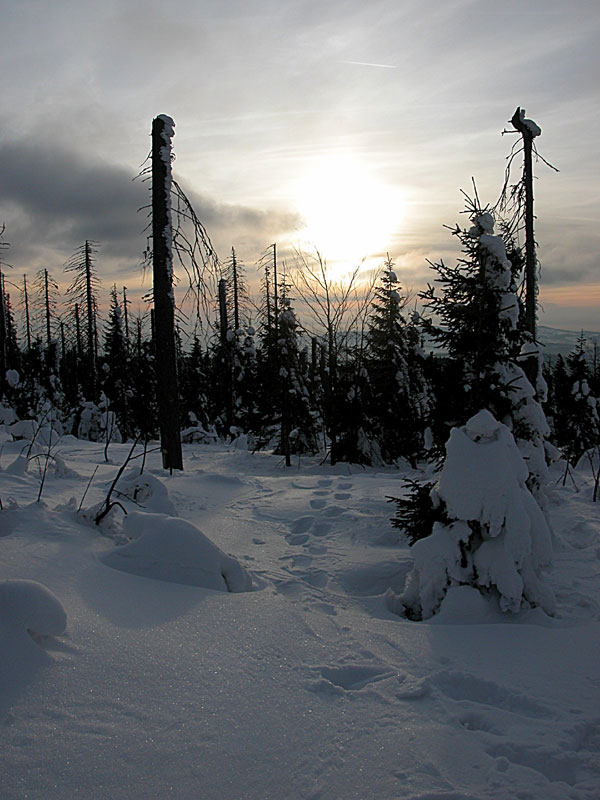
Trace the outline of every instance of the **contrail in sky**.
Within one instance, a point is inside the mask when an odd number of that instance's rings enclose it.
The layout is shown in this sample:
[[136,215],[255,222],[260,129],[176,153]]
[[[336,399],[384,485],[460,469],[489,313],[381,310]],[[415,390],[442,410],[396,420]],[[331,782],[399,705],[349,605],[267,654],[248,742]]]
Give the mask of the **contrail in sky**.
[[356,65],[371,67],[385,68],[389,69],[393,69],[397,68],[396,65],[392,65],[375,63],[364,62],[348,60],[342,60],[337,63]]

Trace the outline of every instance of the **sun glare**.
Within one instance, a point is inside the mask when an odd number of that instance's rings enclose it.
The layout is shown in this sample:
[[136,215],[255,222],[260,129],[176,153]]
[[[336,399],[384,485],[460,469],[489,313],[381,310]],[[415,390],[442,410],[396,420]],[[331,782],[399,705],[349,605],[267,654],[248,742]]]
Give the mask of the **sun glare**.
[[400,190],[384,183],[373,175],[355,157],[336,155],[321,158],[312,165],[297,187],[298,206],[306,224],[297,237],[298,246],[316,247],[337,277],[352,271],[361,263],[371,266],[374,254],[378,256],[389,247],[391,235],[402,220],[404,201]]

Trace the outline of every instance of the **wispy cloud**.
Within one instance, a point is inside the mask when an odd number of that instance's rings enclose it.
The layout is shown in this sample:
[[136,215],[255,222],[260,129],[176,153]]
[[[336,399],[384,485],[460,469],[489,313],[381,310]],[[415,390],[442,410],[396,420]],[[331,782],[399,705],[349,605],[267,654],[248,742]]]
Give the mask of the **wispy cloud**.
[[341,60],[336,63],[361,66],[390,69],[395,69],[398,67],[395,65],[391,65],[387,64],[366,62],[350,60]]

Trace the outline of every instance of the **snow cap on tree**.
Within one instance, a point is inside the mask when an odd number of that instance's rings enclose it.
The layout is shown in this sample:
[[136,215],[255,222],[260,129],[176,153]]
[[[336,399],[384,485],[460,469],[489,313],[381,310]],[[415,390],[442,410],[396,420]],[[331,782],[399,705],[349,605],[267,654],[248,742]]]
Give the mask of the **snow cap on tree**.
[[441,475],[431,494],[434,505],[444,511],[439,515],[444,521],[435,521],[430,535],[417,541],[412,549],[416,563],[398,600],[408,617],[425,620],[437,612],[449,588],[460,586],[473,586],[483,593],[496,598],[502,611],[516,612],[531,605],[540,606],[550,615],[554,610],[554,595],[543,580],[542,573],[552,562],[551,533],[542,511],[526,486],[528,469],[508,428],[496,420],[488,410],[482,410],[461,427],[453,429],[446,447],[446,458]]

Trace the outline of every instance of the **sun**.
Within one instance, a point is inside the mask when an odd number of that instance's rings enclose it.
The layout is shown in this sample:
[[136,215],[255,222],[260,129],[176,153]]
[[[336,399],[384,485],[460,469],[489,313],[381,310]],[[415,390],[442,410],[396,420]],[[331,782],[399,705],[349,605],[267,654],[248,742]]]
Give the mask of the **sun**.
[[356,157],[345,155],[330,155],[318,159],[313,162],[298,183],[296,191],[298,208],[305,222],[305,227],[298,232],[297,243],[301,246],[316,247],[332,269],[340,276],[345,272],[351,272],[361,264],[369,264],[375,254],[379,257],[388,247],[393,233],[403,218],[404,200],[401,190],[381,181]]

